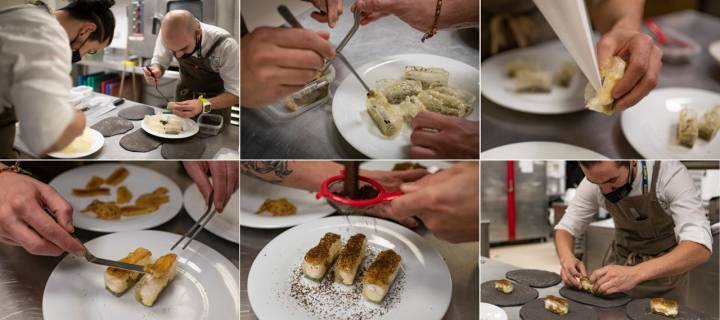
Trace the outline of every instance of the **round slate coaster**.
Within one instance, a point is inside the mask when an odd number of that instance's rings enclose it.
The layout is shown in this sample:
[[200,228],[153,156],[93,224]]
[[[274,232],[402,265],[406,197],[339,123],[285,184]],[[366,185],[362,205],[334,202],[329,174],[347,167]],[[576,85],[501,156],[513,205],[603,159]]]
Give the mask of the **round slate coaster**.
[[202,159],[202,155],[206,149],[206,145],[204,141],[197,139],[190,139],[188,140],[173,142],[164,142],[161,148],[161,155],[166,159],[182,159],[186,160],[191,159]]
[[118,112],[118,116],[125,119],[130,120],[141,120],[147,115],[154,115],[156,111],[152,108],[147,106],[138,105],[134,106],[126,107]]
[[638,299],[630,302],[626,308],[626,313],[629,318],[635,320],[667,320],[671,319],[676,320],[697,320],[714,319],[689,308],[683,305],[679,305],[678,315],[673,318],[668,317],[657,314],[653,314],[650,310],[650,305],[649,303],[650,299]]
[[161,145],[161,141],[157,140],[148,134],[141,128],[133,132],[122,137],[119,143],[121,147],[128,151],[135,152],[148,152],[153,150],[157,148]]
[[105,137],[110,137],[116,135],[125,133],[133,129],[135,127],[131,121],[117,117],[109,117],[102,120],[90,127],[96,130],[101,133]]
[[538,288],[544,288],[553,286],[561,282],[561,277],[556,273],[542,270],[528,269],[521,269],[517,270],[513,270],[506,273],[506,277],[509,279],[519,283]]
[[568,301],[568,313],[565,315],[558,315],[544,308],[544,299],[536,299],[524,305],[520,310],[520,317],[524,320],[594,320],[598,319],[598,315],[596,311],[591,308],[572,301]]
[[498,306],[517,306],[522,305],[538,297],[538,291],[523,284],[514,283],[514,290],[509,294],[505,294],[500,292],[495,289],[494,284],[495,280],[488,281],[481,284],[481,301]]
[[564,286],[559,292],[561,296],[580,303],[601,308],[613,308],[623,306],[633,299],[625,293],[619,293],[603,296],[596,296],[584,291],[570,287]]

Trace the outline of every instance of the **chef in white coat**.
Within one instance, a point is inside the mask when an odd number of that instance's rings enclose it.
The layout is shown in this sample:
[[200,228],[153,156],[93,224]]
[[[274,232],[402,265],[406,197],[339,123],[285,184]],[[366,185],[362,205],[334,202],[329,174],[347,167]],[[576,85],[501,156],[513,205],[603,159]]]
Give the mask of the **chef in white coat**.
[[32,153],[41,155],[62,149],[83,132],[85,121],[83,114],[74,110],[69,103],[68,95],[72,85],[71,76],[71,63],[79,61],[84,54],[91,53],[106,47],[112,40],[115,21],[110,9],[115,0],[75,0],[52,14],[41,1],[8,0],[0,2],[0,139],[0,158],[17,158],[13,148],[16,132],[16,123],[19,123],[20,133],[23,141]]

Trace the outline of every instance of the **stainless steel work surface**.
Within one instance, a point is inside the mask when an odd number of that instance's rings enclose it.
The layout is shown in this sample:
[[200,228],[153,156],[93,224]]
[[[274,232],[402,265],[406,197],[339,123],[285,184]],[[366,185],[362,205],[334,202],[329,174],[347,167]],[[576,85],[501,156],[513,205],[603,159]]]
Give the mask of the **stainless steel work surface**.
[[[30,255],[24,249],[0,243],[0,319],[7,320],[42,320],[42,301],[45,285],[51,273],[62,257],[43,257]],[[232,262],[235,266],[239,265],[239,249],[237,244],[225,240],[203,229],[195,239],[213,248]],[[185,190],[192,182],[179,163],[166,161],[167,162],[138,162],[132,164],[149,168],[162,173],[177,183],[181,190]],[[185,233],[194,223],[183,208],[178,215],[168,222],[153,229],[181,234]],[[75,233],[84,243],[104,234],[79,230]],[[44,162],[45,167],[50,165]]]
[[[134,152],[128,151],[121,147],[119,142],[122,137],[137,130],[141,130],[141,121],[132,121],[134,126],[133,129],[123,134],[105,138],[105,145],[98,151],[85,159],[113,160],[162,160],[161,150],[161,146],[149,152]],[[201,158],[204,159],[211,159],[216,158],[222,154],[224,158],[237,158],[237,151],[239,147],[239,127],[228,124],[218,135],[205,138],[194,137],[189,139],[199,139],[206,144],[206,148]],[[121,105],[113,108],[109,111],[101,114],[97,113],[97,109],[104,108],[109,108],[116,97],[106,95],[98,93],[93,93],[91,98],[95,101],[102,102],[102,106],[94,107],[85,112],[87,126],[90,127],[105,118],[117,116],[118,112],[124,108],[138,105],[151,107],[161,112],[168,110],[166,109],[127,100]],[[22,141],[17,137],[15,144],[15,148],[19,150],[22,154],[19,158],[29,158],[29,150]]]
[[[542,115],[519,112],[503,107],[483,97],[481,103],[481,150],[485,151],[503,145],[527,141],[551,141],[572,144],[598,152],[610,158],[641,158],[640,154],[627,141],[622,131],[620,123],[620,113],[610,117],[591,111],[583,111],[560,115]],[[702,46],[702,52],[688,64],[676,65],[664,63],[659,80],[658,87],[689,87],[720,92],[720,66],[710,55],[707,48],[711,42],[717,40],[717,30],[720,30],[720,18],[694,11],[683,11],[656,18],[657,22],[663,27],[671,28],[691,36]]]
[[[241,108],[241,119],[242,159],[357,159],[366,157],[345,141],[334,124],[331,112],[332,99],[329,102],[306,112],[291,120],[281,121],[269,117],[259,110]],[[361,26],[342,52],[355,68],[383,57],[401,54],[418,53],[432,54],[448,57],[478,68],[479,64],[478,35],[477,30],[442,31],[424,43],[420,42],[422,33],[410,27],[395,17],[385,17],[367,26]],[[344,0],[345,12],[331,32],[330,42],[338,44],[354,23],[349,9],[354,1]],[[332,94],[347,76],[351,76],[349,69],[337,59],[333,62],[336,72],[336,80],[331,86]],[[326,24],[319,23],[312,19],[309,11],[297,17],[301,24],[306,28],[316,30],[329,30]]]
[[[458,319],[478,319],[479,297],[478,253],[479,247],[477,242],[458,244],[449,243],[438,239],[425,229],[421,227],[416,230],[418,234],[430,243],[440,254],[448,265],[452,281],[452,299],[448,310],[443,319],[451,320]],[[253,262],[260,251],[274,238],[287,229],[258,229],[242,227],[241,231],[241,285],[241,320],[258,319],[249,304],[247,288],[248,275]]]

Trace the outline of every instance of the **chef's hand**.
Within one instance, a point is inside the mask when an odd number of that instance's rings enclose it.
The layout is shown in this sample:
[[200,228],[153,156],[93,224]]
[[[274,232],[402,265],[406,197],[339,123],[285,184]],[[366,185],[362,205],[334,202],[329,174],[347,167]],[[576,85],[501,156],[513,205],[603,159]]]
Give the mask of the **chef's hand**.
[[[239,173],[239,161],[184,161],[183,164],[187,172],[197,185],[206,202],[212,201],[218,212],[222,213],[227,204],[234,192],[238,189]],[[213,191],[213,199],[208,199],[211,191]]]
[[318,21],[323,23],[327,22],[329,27],[334,28],[339,17],[343,12],[343,0],[309,0],[313,5],[321,11],[319,12],[312,12],[311,17]]
[[634,266],[609,265],[594,271],[590,276],[590,280],[593,284],[594,282],[593,291],[602,295],[609,295],[615,293],[628,291],[632,289],[640,283],[639,274]]
[[[382,184],[386,191],[391,192],[399,191],[402,184],[419,180],[430,173],[425,169],[411,169],[413,170],[395,171],[364,171],[359,174],[375,180]],[[413,228],[417,226],[417,221],[411,217],[394,217],[392,214],[392,209],[390,202],[386,201],[374,206],[368,210],[368,214],[381,218],[393,220],[408,227]]]
[[183,118],[191,118],[201,113],[203,108],[201,100],[196,99],[188,100],[184,101],[176,102],[174,107],[172,108],[172,112],[176,115]]
[[[422,112],[417,114],[412,123],[413,131],[411,138],[412,145],[409,152],[410,158],[421,159],[453,159],[468,158],[477,159],[479,156],[479,123],[477,122],[455,117],[432,112]],[[433,129],[438,131],[428,131],[424,129]]]
[[329,36],[328,32],[315,32],[302,29],[274,28],[262,27],[256,29],[241,39],[242,50],[241,55],[241,105],[248,107],[256,107],[269,104],[289,95],[303,88],[306,83],[314,79],[317,73],[324,65],[324,59],[335,56],[335,50],[328,41]]
[[[157,83],[161,77],[162,77],[163,73],[161,69],[158,65],[154,64],[146,68],[143,68],[144,75],[145,79],[148,83],[153,84]],[[149,67],[150,71],[149,73],[148,69]]]
[[425,32],[431,28],[434,20],[437,2],[436,0],[358,0],[355,4],[353,9],[362,11],[361,25],[366,25],[385,16],[391,15],[395,15],[407,24],[420,31]]
[[615,110],[622,111],[636,104],[650,92],[657,84],[662,64],[662,50],[654,44],[653,39],[648,35],[632,28],[615,27],[603,35],[597,46],[598,64],[603,68],[607,67],[614,55],[626,59],[627,65],[624,75],[617,83],[612,93],[615,99]]
[[406,194],[391,201],[393,217],[400,218],[417,216],[433,234],[439,238],[452,242],[478,241],[479,233],[478,227],[479,217],[479,165],[475,163],[460,163],[438,173],[426,176],[415,182],[403,184],[400,189]]
[[581,286],[579,278],[587,276],[586,268],[582,262],[573,256],[568,256],[570,257],[561,258],[561,273],[561,278],[564,284],[575,287],[580,288]]
[[[57,256],[66,251],[79,256],[84,255],[85,249],[81,242],[70,235],[74,230],[72,219],[73,208],[52,187],[27,176],[9,172],[0,173],[0,241],[12,245],[21,246],[30,253],[36,255]],[[56,218],[56,222],[43,208],[47,208]]]

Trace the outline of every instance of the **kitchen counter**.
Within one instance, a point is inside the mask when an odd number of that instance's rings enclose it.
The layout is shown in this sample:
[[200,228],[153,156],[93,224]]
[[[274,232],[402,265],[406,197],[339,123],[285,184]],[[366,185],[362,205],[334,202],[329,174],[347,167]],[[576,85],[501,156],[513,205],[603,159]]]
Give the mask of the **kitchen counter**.
[[[30,255],[23,248],[0,244],[0,296],[0,319],[7,320],[42,320],[42,302],[45,285],[52,271],[60,261],[62,257],[43,257]],[[235,266],[239,266],[239,254],[238,245],[223,239],[203,229],[195,239],[213,248],[232,262]],[[163,162],[143,162],[134,164],[156,170],[173,180],[184,191],[192,182],[180,165],[169,161]],[[185,233],[194,223],[183,208],[176,217],[164,224],[153,229],[181,234]],[[79,230],[75,233],[81,241],[85,242],[104,234]]]
[[[451,320],[460,319],[477,319],[479,306],[478,259],[479,246],[477,242],[458,244],[452,244],[438,239],[422,227],[415,231],[436,249],[444,259],[449,268],[453,287],[451,303],[443,319]],[[258,319],[249,304],[247,288],[248,275],[253,262],[260,251],[266,245],[274,238],[288,229],[257,229],[241,227],[241,264],[240,268],[241,274],[241,319],[246,320]]]
[[[162,146],[145,153],[128,151],[121,147],[119,143],[120,139],[125,135],[141,129],[141,121],[133,121],[134,128],[126,133],[109,137],[105,137],[105,145],[98,151],[84,159],[116,160],[162,160],[161,150]],[[206,143],[206,149],[201,158],[204,159],[211,159],[221,157],[225,159],[230,158],[238,159],[239,127],[232,125],[227,125],[218,135],[205,138],[196,138]],[[121,109],[138,105],[149,106],[161,112],[166,111],[166,109],[127,100],[122,105],[112,108],[112,101],[118,98],[94,92],[88,101],[91,106],[89,110],[84,111],[88,128],[105,118],[116,116]],[[24,143],[20,140],[18,134],[15,144],[15,148],[20,150],[21,154],[20,158],[33,158]]]
[[[242,152],[242,159],[335,159],[346,158],[355,159],[367,158],[344,140],[333,122],[331,110],[331,101],[306,112],[293,119],[285,121],[270,117],[259,110],[241,108]],[[470,30],[440,32],[434,37],[424,43],[419,42],[423,33],[413,29],[395,17],[385,17],[367,26],[362,25],[342,52],[355,68],[383,57],[402,54],[419,53],[440,55],[455,59],[474,67],[479,68],[478,31]],[[347,33],[353,23],[352,15],[349,9],[354,1],[344,0],[346,11],[340,18],[335,29],[331,31],[330,43],[338,44]],[[336,79],[331,86],[331,92],[335,92],[340,84],[347,76],[351,76],[349,69],[338,60],[334,60]],[[312,19],[309,11],[297,17],[299,21],[306,29],[329,31],[327,24],[321,24]]]
[[[596,112],[586,110],[568,114],[556,115],[543,115],[518,112],[501,106],[483,97],[481,103],[481,150],[487,150],[507,144],[529,141],[551,141],[572,144],[598,152],[610,158],[641,158],[640,154],[627,141],[622,131],[620,122],[621,114],[616,114],[610,117]],[[710,55],[707,48],[712,41],[718,40],[717,32],[720,28],[720,18],[694,11],[683,11],[658,17],[656,20],[660,26],[674,29],[687,35],[691,35],[702,46],[702,52],[689,63],[677,65],[664,63],[657,87],[689,87],[720,92],[720,65]]]

